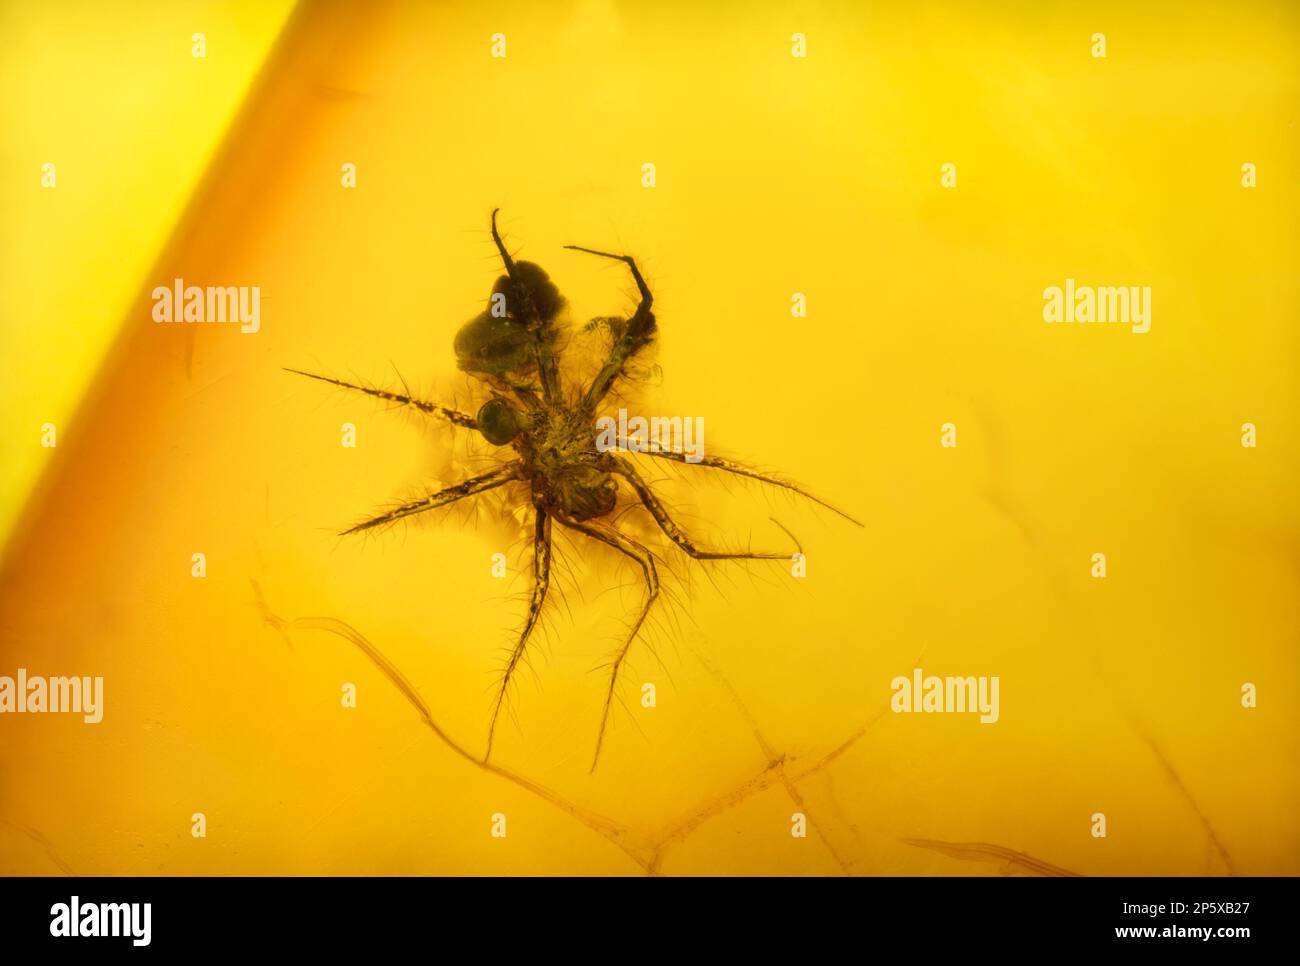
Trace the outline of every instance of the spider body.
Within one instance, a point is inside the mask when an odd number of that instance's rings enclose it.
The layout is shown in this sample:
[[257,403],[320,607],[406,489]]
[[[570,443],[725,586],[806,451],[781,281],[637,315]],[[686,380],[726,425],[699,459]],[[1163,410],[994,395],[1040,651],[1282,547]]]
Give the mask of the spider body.
[[511,445],[520,457],[519,476],[530,484],[533,505],[542,506],[550,513],[584,521],[613,512],[617,499],[617,485],[612,474],[613,462],[603,458],[596,445],[596,434],[589,416],[568,406],[535,410],[530,413],[519,409],[500,397],[493,397],[482,406],[475,417],[480,432],[488,442],[500,446]]
[[521,476],[529,482],[534,504],[543,506],[550,514],[584,522],[611,513],[616,506],[618,487],[610,470],[610,465],[597,450],[595,432],[590,418],[573,409],[562,408],[555,411],[539,413],[538,418],[512,442],[521,459]]
[[[627,372],[628,363],[654,341],[657,330],[652,295],[632,257],[575,246],[565,248],[626,263],[641,297],[630,317],[592,320],[609,338],[605,359],[586,384],[568,385],[561,374],[559,317],[566,301],[544,270],[533,262],[514,260],[501,239],[493,212],[490,232],[506,271],[494,282],[487,309],[462,325],[452,345],[460,368],[483,383],[492,394],[474,416],[406,395],[295,369],[291,371],[406,406],[479,433],[493,445],[514,451],[498,468],[428,494],[349,528],[347,534],[379,527],[508,485],[525,488],[533,510],[533,558],[532,591],[527,617],[496,689],[484,760],[490,756],[496,723],[510,685],[537,623],[549,589],[553,525],[559,525],[616,550],[639,565],[645,581],[645,598],[621,647],[612,655],[592,769],[598,761],[621,667],[660,592],[655,558],[648,548],[605,519],[616,509],[621,483],[672,543],[695,560],[787,560],[792,552],[719,551],[700,548],[675,521],[629,459],[597,448],[596,416],[603,401]],[[707,456],[689,462],[782,487],[828,508],[861,527],[862,523],[794,484],[727,459]],[[650,457],[686,462],[682,453],[650,450]]]

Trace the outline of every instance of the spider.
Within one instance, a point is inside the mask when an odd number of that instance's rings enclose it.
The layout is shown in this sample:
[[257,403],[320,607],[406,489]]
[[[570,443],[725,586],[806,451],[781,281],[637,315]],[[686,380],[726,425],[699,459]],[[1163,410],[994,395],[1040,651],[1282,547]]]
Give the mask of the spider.
[[[617,528],[611,520],[622,483],[674,545],[695,560],[790,560],[790,552],[719,551],[702,548],[677,524],[630,460],[597,446],[596,421],[602,405],[620,381],[629,378],[629,364],[652,343],[658,333],[652,294],[633,257],[570,244],[566,249],[625,263],[639,292],[639,301],[629,318],[595,318],[588,328],[607,330],[608,348],[598,371],[584,387],[562,378],[559,316],[567,303],[541,266],[511,257],[497,228],[497,208],[490,218],[491,236],[506,270],[494,283],[488,308],[459,328],[453,344],[459,368],[485,385],[491,394],[474,415],[398,393],[297,369],[288,371],[405,406],[480,434],[489,444],[513,450],[513,456],[494,470],[469,478],[349,527],[341,536],[371,530],[511,484],[526,489],[533,520],[533,566],[531,594],[526,619],[496,688],[483,761],[490,759],[497,722],[509,688],[540,617],[550,584],[553,525],[558,525],[612,548],[638,564],[644,578],[646,596],[626,636],[611,659],[591,771],[599,761],[620,671],[661,590],[654,557],[645,545]],[[713,455],[693,458],[669,449],[636,447],[658,458],[710,467],[791,491],[828,509],[860,527],[864,524],[795,484]]]

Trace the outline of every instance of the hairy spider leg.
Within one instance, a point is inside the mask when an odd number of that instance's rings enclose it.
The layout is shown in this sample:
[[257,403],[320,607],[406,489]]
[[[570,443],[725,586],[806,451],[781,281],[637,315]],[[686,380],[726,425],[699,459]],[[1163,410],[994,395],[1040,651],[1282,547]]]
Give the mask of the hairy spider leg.
[[622,646],[616,653],[610,666],[610,676],[602,712],[595,751],[590,771],[594,772],[599,759],[616,689],[619,672],[631,646],[641,629],[660,590],[658,575],[652,555],[646,547],[610,526],[589,521],[583,522],[564,517],[557,517],[561,524],[616,549],[638,563],[644,573],[647,591],[645,601]]
[[[722,458],[706,456],[695,459],[688,459],[686,454],[662,449],[651,448],[640,450],[648,455],[673,460],[678,462],[715,468],[737,475],[756,480],[791,491],[833,512],[860,527],[866,527],[863,523],[846,512],[795,484],[751,469],[740,463]],[[620,439],[619,444],[627,447],[627,441]]]
[[340,535],[347,535],[384,525],[409,516],[447,505],[519,478],[520,462],[514,461],[488,473],[468,479],[430,494],[422,499],[407,503],[343,531]]
[[555,405],[560,401],[560,383],[558,366],[544,331],[552,320],[539,318],[525,287],[521,285],[515,263],[505,246],[497,226],[498,208],[493,210],[491,218],[491,234],[502,260],[508,276],[525,303],[521,306],[510,306],[511,310],[535,333],[535,350],[544,399],[548,404]]
[[679,547],[691,557],[698,560],[755,559],[778,560],[789,560],[792,552],[711,551],[699,549],[669,515],[666,509],[632,465],[623,459],[615,458],[612,471],[625,478],[635,491],[641,503],[652,515],[662,531]]
[[525,625],[509,659],[499,686],[489,725],[487,740],[483,761],[487,763],[492,751],[496,724],[507,694],[509,683],[525,651],[529,639],[537,623],[549,587],[552,552],[551,529],[551,517],[539,501],[536,506],[534,549],[534,580],[532,596]]
[[347,382],[332,377],[286,367],[286,371],[329,383],[344,388],[356,391],[405,406],[411,406],[427,414],[439,416],[448,420],[454,424],[471,429],[477,429],[476,420],[472,416],[447,407],[417,399],[410,396]]
[[504,245],[497,226],[497,216],[500,208],[494,208],[491,217],[491,235],[499,252],[508,275],[512,281],[517,281],[517,277],[514,260]]
[[653,297],[632,256],[605,252],[576,245],[566,245],[565,249],[577,251],[623,262],[628,265],[640,293],[640,301],[621,334],[615,339],[607,359],[587,390],[581,404],[591,412],[607,394],[618,377],[622,374],[627,361],[651,341],[656,327],[655,317],[652,312]]

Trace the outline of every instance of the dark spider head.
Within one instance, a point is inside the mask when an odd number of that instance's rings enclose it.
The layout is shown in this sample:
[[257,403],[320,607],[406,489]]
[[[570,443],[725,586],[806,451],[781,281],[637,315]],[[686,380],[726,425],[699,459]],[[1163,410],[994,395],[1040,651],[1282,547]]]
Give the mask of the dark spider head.
[[491,399],[484,403],[477,413],[476,420],[479,431],[490,443],[500,446],[508,444],[517,438],[526,426],[526,415],[514,407],[504,399],[498,397]]
[[494,317],[489,309],[462,325],[455,338],[454,349],[459,367],[466,372],[500,376],[510,373],[525,374],[536,366],[535,342],[533,336],[522,323],[507,317]]
[[494,297],[502,293],[505,297],[506,316],[525,322],[536,320],[547,322],[554,319],[564,304],[565,300],[544,269],[531,261],[516,261],[514,265],[514,282],[509,275],[500,275],[494,284],[492,292]]
[[557,335],[552,322],[564,305],[564,299],[545,271],[533,262],[521,261],[514,263],[514,282],[509,275],[501,275],[493,286],[488,309],[461,327],[456,336],[454,345],[459,367],[466,372],[502,376],[508,373],[527,374],[536,368],[536,343],[539,338],[545,343],[553,344]]

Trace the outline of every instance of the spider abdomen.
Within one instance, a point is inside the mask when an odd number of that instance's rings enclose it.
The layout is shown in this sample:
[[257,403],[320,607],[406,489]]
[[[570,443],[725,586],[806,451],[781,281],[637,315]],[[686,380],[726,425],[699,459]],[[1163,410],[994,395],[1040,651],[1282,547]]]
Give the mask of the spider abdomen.
[[580,462],[568,462],[553,468],[544,474],[544,498],[547,505],[567,517],[575,520],[583,521],[606,515],[614,509],[617,497],[617,485],[611,475],[589,464]]

